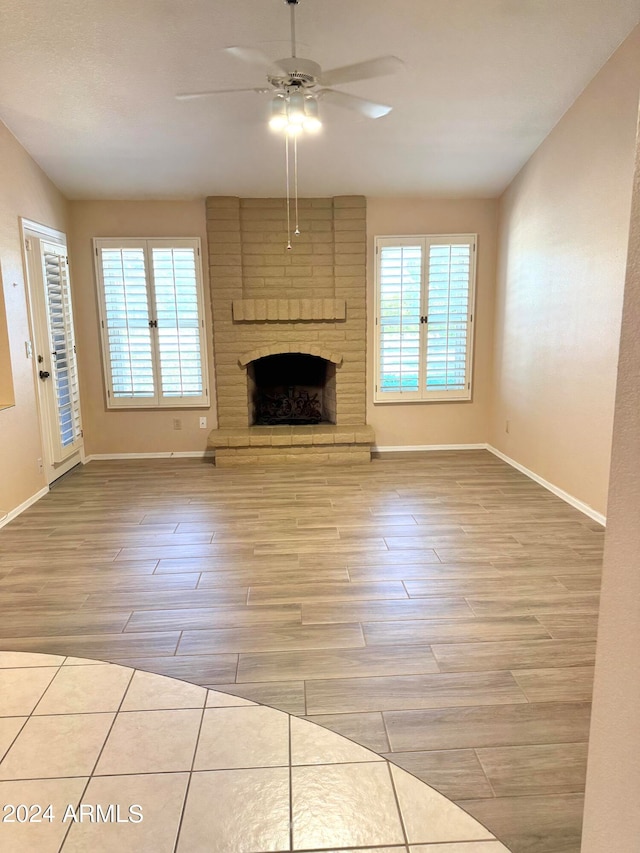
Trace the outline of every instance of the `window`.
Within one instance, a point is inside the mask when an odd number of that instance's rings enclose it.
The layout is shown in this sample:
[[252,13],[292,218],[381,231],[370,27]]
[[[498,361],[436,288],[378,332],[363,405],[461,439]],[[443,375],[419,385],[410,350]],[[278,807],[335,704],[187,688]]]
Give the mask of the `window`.
[[138,240],[94,239],[108,408],[144,407],[209,406],[204,325],[204,307],[199,239],[160,239]]
[[471,387],[475,274],[476,235],[442,235],[409,237],[376,237],[376,355],[375,402],[470,400],[472,391]]

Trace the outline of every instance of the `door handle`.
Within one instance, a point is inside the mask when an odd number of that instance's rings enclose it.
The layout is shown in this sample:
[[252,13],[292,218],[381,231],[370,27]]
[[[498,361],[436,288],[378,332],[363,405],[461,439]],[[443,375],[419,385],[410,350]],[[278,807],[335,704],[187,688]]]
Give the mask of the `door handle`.
[[50,372],[42,370],[40,370],[39,373],[41,380],[45,380],[50,377]]

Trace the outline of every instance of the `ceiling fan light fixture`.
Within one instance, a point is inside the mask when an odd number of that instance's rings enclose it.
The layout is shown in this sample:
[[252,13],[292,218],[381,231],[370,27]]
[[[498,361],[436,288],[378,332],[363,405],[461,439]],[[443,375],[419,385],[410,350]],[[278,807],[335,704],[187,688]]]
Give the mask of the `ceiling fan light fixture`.
[[277,131],[285,129],[288,123],[287,108],[287,104],[285,98],[282,96],[275,96],[271,102],[271,115],[269,121],[270,128]]
[[[184,93],[176,96],[180,100],[246,92],[271,95],[268,123],[272,130],[280,133],[285,144],[287,229],[288,237],[287,249],[292,249],[291,236],[300,234],[298,216],[298,136],[319,132],[322,127],[318,104],[320,98],[336,105],[359,113],[373,120],[386,115],[391,111],[391,106],[376,103],[332,88],[334,86],[382,76],[396,72],[403,66],[402,61],[394,56],[384,56],[324,71],[318,62],[297,56],[296,43],[295,10],[300,0],[284,0],[290,11],[291,43],[290,56],[275,61],[260,50],[252,47],[237,46],[226,48],[229,54],[239,60],[259,68],[266,73],[266,83],[260,87],[219,89],[211,91]],[[295,231],[291,230],[290,204],[292,188],[295,207]],[[293,162],[293,186],[291,182],[290,158]]]
[[305,130],[313,133],[318,131],[322,128],[322,123],[319,118],[318,103],[315,97],[311,96],[307,96],[305,99],[304,112],[305,116],[303,126]]
[[306,96],[301,93],[292,93],[284,95],[277,95],[271,100],[269,124],[270,128],[275,131],[283,131],[289,135],[299,135],[302,131],[313,132],[318,131],[322,125],[318,115],[318,106],[317,99],[312,96]]
[[294,93],[288,96],[287,113],[289,125],[297,125],[302,126],[305,119],[305,99],[303,95],[299,93]]

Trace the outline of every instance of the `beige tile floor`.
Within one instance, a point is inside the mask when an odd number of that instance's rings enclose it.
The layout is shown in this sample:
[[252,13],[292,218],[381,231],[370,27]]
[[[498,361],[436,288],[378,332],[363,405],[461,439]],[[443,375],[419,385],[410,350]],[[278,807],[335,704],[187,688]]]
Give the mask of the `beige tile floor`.
[[386,853],[509,853],[507,848],[469,814],[423,782],[383,758],[340,735],[312,723],[250,701],[170,678],[104,662],[40,654],[0,652],[0,808],[0,850],[7,853],[232,853],[265,853],[269,851],[374,851]]

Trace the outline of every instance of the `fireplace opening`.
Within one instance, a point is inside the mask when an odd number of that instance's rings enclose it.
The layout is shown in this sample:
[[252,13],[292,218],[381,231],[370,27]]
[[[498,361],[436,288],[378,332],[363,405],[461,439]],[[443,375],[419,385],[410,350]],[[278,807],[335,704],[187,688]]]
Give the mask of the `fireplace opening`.
[[336,422],[335,364],[320,357],[301,353],[285,353],[267,356],[250,362],[247,367],[249,410],[249,423],[256,425],[303,425]]

